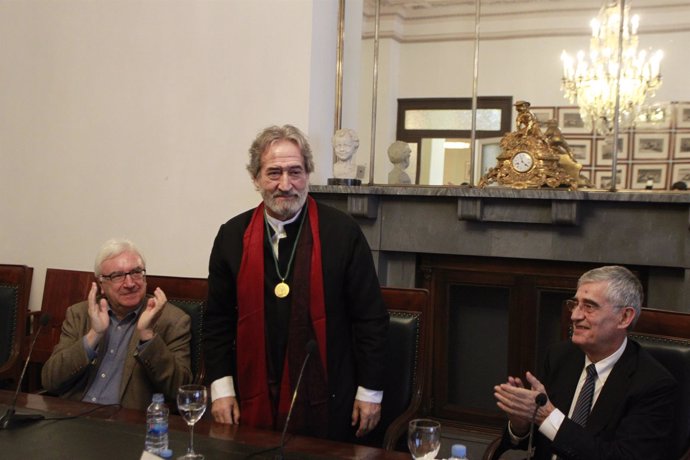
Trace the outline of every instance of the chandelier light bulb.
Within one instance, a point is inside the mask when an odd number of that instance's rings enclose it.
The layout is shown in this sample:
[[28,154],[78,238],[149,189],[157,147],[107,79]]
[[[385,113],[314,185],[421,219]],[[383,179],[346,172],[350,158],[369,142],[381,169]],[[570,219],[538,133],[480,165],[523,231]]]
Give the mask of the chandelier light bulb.
[[[595,129],[601,134],[607,135],[613,130],[616,93],[616,87],[620,93],[619,122],[624,128],[631,127],[647,97],[651,97],[661,84],[660,62],[664,54],[660,51],[650,52],[643,50],[638,51],[638,41],[639,15],[631,16],[629,4],[624,6],[622,27],[619,0],[604,3],[596,18],[589,22],[592,30],[588,62],[583,51],[578,51],[575,61],[565,50],[561,55],[563,70],[562,89],[566,98],[580,107],[581,116],[588,127]],[[623,32],[622,40],[618,40],[621,28]],[[622,52],[619,54],[619,45],[622,41]]]

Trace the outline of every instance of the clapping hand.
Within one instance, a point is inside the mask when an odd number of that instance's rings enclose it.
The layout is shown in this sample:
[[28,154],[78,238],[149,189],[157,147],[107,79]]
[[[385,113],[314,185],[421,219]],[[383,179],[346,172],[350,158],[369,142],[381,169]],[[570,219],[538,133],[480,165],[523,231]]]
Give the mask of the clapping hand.
[[[530,389],[526,388],[521,379],[516,377],[509,377],[507,382],[494,387],[494,395],[496,399],[498,407],[508,415],[511,425],[514,430],[516,435],[522,435],[528,431],[532,417],[537,407],[535,400],[537,395],[541,393],[546,394],[546,390],[543,384],[531,373],[527,371],[526,376],[527,383],[530,385]],[[536,415],[536,421],[539,425],[555,407],[548,401],[546,405],[540,409]]]
[[96,344],[107,330],[109,325],[108,304],[106,299],[104,298],[97,299],[98,286],[97,286],[96,282],[93,282],[87,298],[88,306],[88,314],[91,328],[88,332],[86,337],[89,344],[92,348],[95,348]]
[[153,297],[148,299],[146,305],[140,315],[137,325],[141,341],[147,341],[153,338],[154,334],[153,329],[156,323],[167,303],[167,298],[164,292],[160,288],[156,288]]

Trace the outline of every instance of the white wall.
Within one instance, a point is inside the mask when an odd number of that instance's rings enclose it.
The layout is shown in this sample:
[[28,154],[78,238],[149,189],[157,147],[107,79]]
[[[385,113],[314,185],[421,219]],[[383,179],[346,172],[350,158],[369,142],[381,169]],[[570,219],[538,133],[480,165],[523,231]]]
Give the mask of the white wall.
[[330,138],[333,128],[337,0],[59,0],[1,0],[0,9],[0,193],[0,262],[34,266],[31,308],[40,308],[46,267],[92,270],[94,256],[101,243],[112,236],[126,236],[138,243],[147,258],[150,274],[206,277],[209,251],[220,223],[259,202],[245,168],[248,147],[258,131],[271,124],[295,123],[312,138],[318,168],[311,183],[324,183],[331,170]]

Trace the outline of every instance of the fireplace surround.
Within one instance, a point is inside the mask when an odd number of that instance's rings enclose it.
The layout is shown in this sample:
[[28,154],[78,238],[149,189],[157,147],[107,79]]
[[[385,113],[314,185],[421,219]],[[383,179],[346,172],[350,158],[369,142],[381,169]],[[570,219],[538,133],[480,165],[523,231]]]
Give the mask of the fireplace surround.
[[494,187],[482,189],[467,187],[313,186],[309,192],[318,200],[346,211],[356,219],[370,243],[382,285],[398,287],[423,287],[429,289],[432,308],[433,371],[429,375],[426,411],[453,427],[492,432],[501,428],[504,419],[494,406],[491,388],[509,375],[520,375],[537,367],[547,345],[567,336],[567,316],[563,316],[562,301],[574,294],[579,275],[593,267],[611,264],[623,264],[637,273],[645,287],[646,307],[690,313],[690,192],[618,191],[571,191],[556,189],[517,190]]

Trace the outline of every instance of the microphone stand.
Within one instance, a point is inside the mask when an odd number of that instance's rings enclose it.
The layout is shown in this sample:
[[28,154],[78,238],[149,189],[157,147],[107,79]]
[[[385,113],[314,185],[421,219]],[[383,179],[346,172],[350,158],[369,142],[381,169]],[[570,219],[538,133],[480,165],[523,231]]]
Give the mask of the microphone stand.
[[312,339],[306,344],[306,356],[302,364],[295,387],[284,427],[281,435],[279,459],[284,459],[284,450],[286,433],[293,410],[298,392],[305,368],[310,356],[317,348],[316,342]]
[[529,439],[528,443],[527,456],[526,460],[531,460],[533,456],[533,449],[532,445],[533,443],[534,425],[537,412],[539,408],[545,405],[548,399],[544,393],[539,393],[535,398],[535,402],[536,404],[530,423]]
[[12,429],[25,424],[36,421],[42,420],[46,417],[40,414],[16,414],[15,409],[18,396],[28,365],[35,343],[43,326],[47,325],[50,320],[50,315],[46,313],[41,316],[39,321],[39,325],[30,345],[28,353],[19,379],[17,385],[11,406],[0,419],[0,430]]

